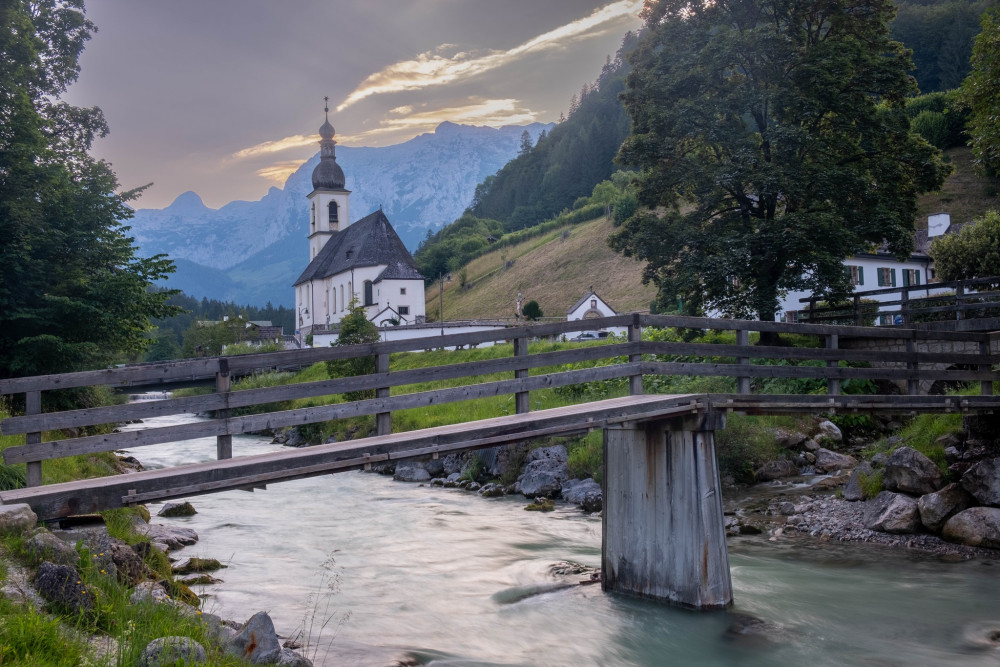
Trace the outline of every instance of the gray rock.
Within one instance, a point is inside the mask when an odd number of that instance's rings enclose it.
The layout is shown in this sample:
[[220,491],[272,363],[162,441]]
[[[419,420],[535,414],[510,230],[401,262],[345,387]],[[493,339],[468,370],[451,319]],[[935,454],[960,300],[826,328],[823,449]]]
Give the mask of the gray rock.
[[954,446],[950,446],[944,449],[944,453],[947,463],[951,464],[957,461],[961,460],[962,456],[961,452]]
[[461,455],[457,454],[449,454],[442,459],[443,471],[446,477],[450,477],[453,474],[457,475],[460,474],[463,467],[463,461]]
[[841,430],[832,422],[828,420],[821,422],[818,426],[818,440],[822,441],[825,440],[835,442],[841,442],[843,438]]
[[135,527],[136,532],[148,536],[152,542],[165,545],[168,551],[195,544],[198,540],[198,535],[194,530],[175,526],[168,526],[157,524],[140,524]]
[[782,515],[788,516],[796,513],[795,504],[789,501],[784,501],[778,504],[778,510]]
[[179,636],[157,638],[146,646],[138,662],[139,667],[174,667],[178,665],[193,665],[202,664],[207,661],[207,654],[204,648],[197,642],[189,637]]
[[831,473],[843,469],[852,469],[857,465],[857,461],[854,457],[847,455],[838,453],[825,448],[820,448],[815,453],[816,456],[815,467],[817,473]]
[[129,599],[131,604],[138,604],[142,602],[149,602],[169,604],[171,600],[167,592],[160,583],[152,581],[143,581],[134,587]]
[[766,462],[754,472],[756,481],[768,481],[785,477],[793,476],[799,474],[799,468],[794,461],[783,459],[779,459]]
[[497,497],[501,497],[505,495],[504,489],[502,485],[495,483],[488,483],[483,486],[478,492],[481,496],[489,498]]
[[906,495],[889,491],[883,491],[874,499],[869,501],[864,511],[864,524],[867,529],[890,533],[917,533],[921,525],[917,503],[915,499]]
[[923,525],[929,530],[936,533],[941,531],[947,520],[952,516],[974,505],[976,500],[958,484],[953,483],[946,486],[939,491],[921,496],[918,500],[918,507]]
[[430,485],[435,486],[444,487],[446,479],[442,477],[435,477],[430,480]]
[[192,516],[198,513],[190,502],[184,502],[182,503],[165,503],[158,513],[158,516],[163,517],[181,517]]
[[431,480],[431,475],[419,462],[406,461],[397,463],[393,479],[398,481],[413,482],[425,482]]
[[892,452],[886,463],[884,474],[884,485],[887,490],[920,495],[931,493],[941,488],[944,483],[943,477],[936,464],[920,452],[910,447],[901,447]]
[[554,497],[560,493],[563,483],[571,477],[566,463],[555,458],[541,458],[530,461],[517,481],[517,488],[525,497],[534,498],[541,496],[548,497]]
[[981,461],[966,471],[961,479],[961,486],[973,496],[980,504],[995,507],[1000,506],[1000,458],[990,458]]
[[0,504],[0,533],[21,534],[35,527],[37,523],[37,516],[31,509],[29,505],[22,503],[17,504],[4,505]]
[[865,499],[860,479],[862,475],[871,475],[874,471],[872,465],[867,461],[862,461],[852,472],[849,479],[845,484],[842,490],[842,496],[845,500],[854,502]]
[[[807,451],[802,455],[806,463],[811,465],[814,464],[817,458],[815,454],[811,451]],[[818,450],[818,444],[817,447]]]
[[1000,509],[991,507],[974,507],[955,514],[945,524],[942,530],[942,538],[948,541],[972,546],[996,549],[1000,549]]
[[563,485],[561,492],[562,497],[569,502],[577,505],[587,512],[595,512],[603,510],[603,493],[600,485],[590,477],[584,480],[572,480]]
[[879,452],[872,457],[871,462],[873,466],[881,468],[885,466],[887,462],[889,457],[887,453],[883,452]]
[[424,469],[428,472],[431,477],[441,477],[444,473],[444,466],[443,462],[440,458],[436,459],[433,458],[423,462]]
[[246,622],[241,630],[226,648],[227,652],[253,664],[266,664],[275,662],[279,657],[281,649],[272,621],[266,612],[261,611],[257,613]]
[[820,449],[820,446],[814,439],[810,438],[802,443],[802,449],[808,452],[814,453]]
[[280,667],[313,667],[313,663],[303,656],[287,648],[282,648],[277,660],[274,664]]
[[58,611],[75,615],[91,611],[94,607],[94,594],[84,584],[78,571],[72,567],[43,561],[37,570],[33,582],[38,593]]
[[785,449],[798,449],[809,437],[801,432],[788,432],[781,429],[775,429],[775,438],[778,445]]
[[528,462],[547,460],[553,460],[564,463],[568,461],[568,453],[564,445],[556,445],[554,446],[534,449],[529,452],[527,458]]
[[80,557],[74,548],[47,530],[36,534],[27,541],[26,546],[28,552],[34,562],[48,561],[56,564],[74,567],[78,565]]

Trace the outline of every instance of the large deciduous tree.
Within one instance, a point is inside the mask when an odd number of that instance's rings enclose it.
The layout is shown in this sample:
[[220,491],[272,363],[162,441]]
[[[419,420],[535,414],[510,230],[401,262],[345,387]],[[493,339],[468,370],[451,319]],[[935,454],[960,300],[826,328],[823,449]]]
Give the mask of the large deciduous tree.
[[930,247],[930,255],[934,260],[937,277],[945,281],[1000,276],[1000,211],[993,210],[965,225],[955,234],[948,234],[935,238]]
[[888,0],[662,0],[647,3],[644,13],[647,29],[634,55],[623,99],[633,122],[632,133],[622,146],[617,160],[643,169],[638,185],[641,208],[609,240],[615,249],[648,262],[643,278],[658,285],[660,306],[671,309],[680,296],[687,312],[718,311],[728,315],[773,320],[781,294],[788,290],[809,289],[829,298],[840,298],[850,290],[842,259],[883,243],[897,256],[911,252],[916,194],[940,186],[947,172],[934,148],[910,132],[903,104],[914,88],[908,53],[888,36],[887,24],[894,12]]
[[101,366],[145,348],[150,317],[170,315],[175,310],[164,303],[170,292],[147,292],[150,283],[173,270],[172,263],[162,256],[140,260],[121,221],[132,216],[126,202],[130,193],[117,193],[118,183],[110,165],[87,154],[94,139],[108,133],[100,108],[76,108],[58,99],[79,74],[79,56],[95,27],[84,15],[82,0],[0,0],[0,263],[0,377],[66,371]]
[[970,142],[977,166],[983,174],[993,176],[1000,175],[1000,6],[982,14],[982,30],[976,38],[971,61],[972,70],[962,84],[960,93],[963,100],[969,107],[971,112],[968,127]]

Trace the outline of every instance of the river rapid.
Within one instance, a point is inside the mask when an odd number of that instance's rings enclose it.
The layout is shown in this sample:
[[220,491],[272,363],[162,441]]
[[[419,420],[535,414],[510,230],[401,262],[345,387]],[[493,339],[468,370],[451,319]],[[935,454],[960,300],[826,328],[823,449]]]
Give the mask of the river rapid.
[[[1000,665],[1000,652],[975,646],[990,628],[1000,628],[1000,561],[955,562],[871,545],[826,543],[808,538],[751,536],[729,539],[729,550],[735,600],[732,611],[700,613],[602,592],[599,585],[572,585],[586,577],[552,574],[551,565],[565,561],[600,566],[601,519],[562,504],[554,513],[525,512],[525,498],[484,499],[464,491],[396,482],[375,474],[348,472],[270,485],[266,491],[233,491],[190,498],[199,513],[190,518],[156,519],[159,505],[149,505],[155,522],[194,528],[201,541],[174,555],[218,558],[229,567],[214,574],[224,583],[195,588],[206,597],[205,610],[242,622],[261,609],[270,612],[280,635],[289,636],[304,627],[305,653],[318,665],[388,665],[407,657],[415,665],[734,665],[738,666],[829,665]],[[215,457],[214,438],[130,450],[148,469],[209,460]],[[234,457],[280,449],[262,437],[236,436]],[[742,613],[766,622],[765,632],[740,634],[727,631]],[[153,419],[132,428],[181,423],[198,418],[188,415]]]

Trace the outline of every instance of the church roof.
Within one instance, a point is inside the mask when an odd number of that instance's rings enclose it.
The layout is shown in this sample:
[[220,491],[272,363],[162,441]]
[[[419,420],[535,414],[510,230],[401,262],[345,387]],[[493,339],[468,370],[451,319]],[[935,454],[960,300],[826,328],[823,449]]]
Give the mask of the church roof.
[[395,279],[424,280],[414,261],[381,209],[357,221],[332,236],[295,282],[294,285],[339,274],[354,268],[384,265],[386,267],[376,280]]

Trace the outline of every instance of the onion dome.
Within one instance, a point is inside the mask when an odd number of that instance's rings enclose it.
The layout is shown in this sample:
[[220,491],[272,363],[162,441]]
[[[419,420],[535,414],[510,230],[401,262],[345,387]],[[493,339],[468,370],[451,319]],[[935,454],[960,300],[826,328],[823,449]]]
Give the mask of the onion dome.
[[319,163],[315,168],[312,174],[313,189],[342,190],[345,184],[345,178],[342,168],[336,163],[335,150],[336,141],[334,141],[335,131],[328,119],[329,108],[325,106],[324,110],[327,115],[323,124],[319,129],[321,153]]

